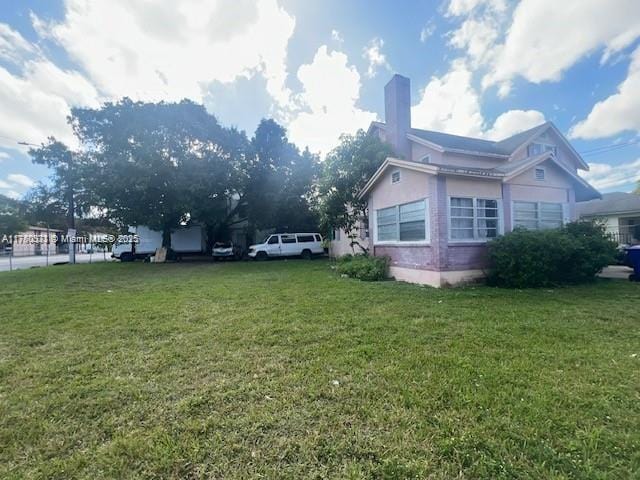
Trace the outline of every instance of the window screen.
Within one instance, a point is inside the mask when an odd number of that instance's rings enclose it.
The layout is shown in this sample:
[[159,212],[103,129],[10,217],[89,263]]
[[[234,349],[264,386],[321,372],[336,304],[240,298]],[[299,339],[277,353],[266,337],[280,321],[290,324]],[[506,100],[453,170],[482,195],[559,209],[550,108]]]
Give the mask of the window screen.
[[425,222],[425,200],[402,205],[399,206],[399,239],[402,241],[418,241],[426,239]]
[[514,226],[522,227],[533,230],[538,229],[557,228],[563,225],[563,208],[561,203],[529,202],[514,202]]
[[500,220],[498,200],[492,199],[482,199],[455,197],[450,198],[450,238],[453,240],[472,240],[477,239],[481,240],[498,237],[499,229],[499,222]]
[[377,211],[377,225],[378,241],[390,241],[397,240],[398,237],[397,232],[397,207],[391,207],[389,208],[381,209]]

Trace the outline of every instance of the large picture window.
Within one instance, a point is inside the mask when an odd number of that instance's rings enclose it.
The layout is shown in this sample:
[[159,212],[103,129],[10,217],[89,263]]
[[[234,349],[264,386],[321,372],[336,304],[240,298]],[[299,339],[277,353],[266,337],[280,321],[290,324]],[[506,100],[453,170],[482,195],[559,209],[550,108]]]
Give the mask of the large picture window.
[[451,197],[450,202],[450,239],[463,241],[470,240],[484,240],[497,237],[500,230],[500,223],[499,202],[495,199],[486,199],[459,197]]
[[513,221],[514,227],[523,227],[532,230],[554,228],[560,228],[563,224],[563,207],[562,203],[533,202],[525,202],[517,201],[513,203],[514,209],[514,219]]
[[397,241],[406,242],[427,240],[427,204],[425,199],[420,201],[399,205],[383,209],[377,210],[376,220],[377,238],[377,242],[393,242]]

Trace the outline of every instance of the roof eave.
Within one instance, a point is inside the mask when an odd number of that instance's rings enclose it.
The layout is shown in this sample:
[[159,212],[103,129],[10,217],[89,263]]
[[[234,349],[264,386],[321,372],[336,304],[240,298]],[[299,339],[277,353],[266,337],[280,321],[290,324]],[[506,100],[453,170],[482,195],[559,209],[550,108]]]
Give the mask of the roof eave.
[[501,154],[475,151],[460,149],[449,148],[424,139],[411,133],[407,133],[406,135],[408,139],[422,145],[427,146],[436,150],[442,153],[446,152],[453,153],[463,154],[467,155],[489,157],[494,158],[507,159],[511,157],[505,154]]

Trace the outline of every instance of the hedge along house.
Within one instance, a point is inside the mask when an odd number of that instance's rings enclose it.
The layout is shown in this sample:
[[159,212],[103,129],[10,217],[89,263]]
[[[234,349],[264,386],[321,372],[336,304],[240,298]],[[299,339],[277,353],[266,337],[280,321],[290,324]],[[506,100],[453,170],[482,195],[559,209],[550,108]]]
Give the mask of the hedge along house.
[[390,272],[396,279],[435,286],[458,283],[482,276],[487,265],[487,241],[518,226],[534,229],[557,227],[576,218],[575,202],[599,198],[600,194],[577,174],[578,169],[587,170],[588,166],[567,140],[552,123],[548,122],[500,141],[492,141],[412,128],[410,112],[410,81],[396,74],[385,87],[385,123],[373,122],[368,131],[394,146],[398,158],[387,158],[359,194],[368,204],[371,250],[374,255],[385,255],[391,258]]

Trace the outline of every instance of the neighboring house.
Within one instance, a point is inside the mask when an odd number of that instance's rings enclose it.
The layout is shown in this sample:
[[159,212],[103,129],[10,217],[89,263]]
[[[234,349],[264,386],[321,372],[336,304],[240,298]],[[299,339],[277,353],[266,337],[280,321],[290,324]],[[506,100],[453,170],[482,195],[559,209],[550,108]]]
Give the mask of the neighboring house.
[[[342,229],[335,228],[331,233],[332,237],[329,246],[329,255],[334,258],[349,254],[361,254],[369,250],[369,232],[367,227],[364,222],[361,222],[353,231],[349,233]],[[353,243],[357,241],[357,245]]]
[[54,255],[68,252],[68,244],[62,241],[63,231],[55,229],[49,229],[45,227],[29,226],[27,230],[16,236],[11,247],[12,255],[17,256],[46,255]]
[[603,194],[601,199],[598,199],[577,203],[577,209],[578,214],[581,218],[592,219],[602,222],[610,236],[620,244],[623,245],[640,243],[640,195],[636,194],[620,192],[609,193]]
[[396,279],[438,286],[466,281],[481,276],[486,266],[486,241],[519,226],[534,229],[557,227],[576,218],[576,202],[600,198],[599,193],[576,173],[578,169],[587,170],[588,166],[558,129],[549,122],[497,142],[412,128],[410,114],[410,86],[408,78],[396,74],[385,87],[385,123],[373,122],[368,131],[393,145],[398,158],[387,158],[359,195],[368,202],[372,254],[391,257],[390,272]]

